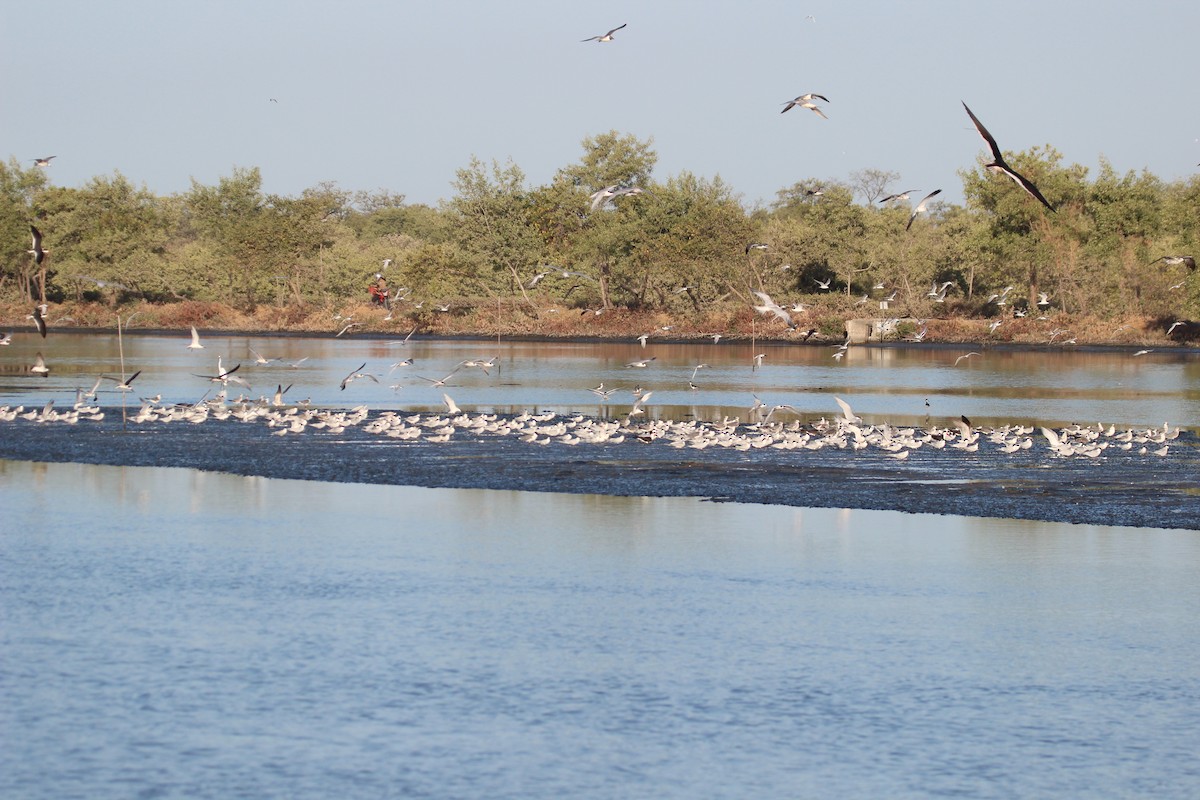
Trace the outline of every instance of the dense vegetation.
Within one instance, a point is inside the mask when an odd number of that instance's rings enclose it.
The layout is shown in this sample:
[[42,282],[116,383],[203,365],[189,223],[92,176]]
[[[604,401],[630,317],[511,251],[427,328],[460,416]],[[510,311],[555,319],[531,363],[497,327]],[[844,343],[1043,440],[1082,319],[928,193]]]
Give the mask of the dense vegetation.
[[[933,204],[905,230],[915,202],[878,202],[899,187],[896,174],[870,168],[841,181],[809,179],[780,190],[771,208],[746,209],[730,186],[685,173],[659,180],[653,175],[657,157],[650,142],[611,132],[584,139],[581,159],[560,169],[548,185],[530,187],[518,165],[472,161],[456,174],[453,197],[437,208],[407,203],[401,194],[357,192],[322,183],[293,198],[264,194],[258,169],[237,169],[213,187],[195,182],[187,193],[161,197],[115,173],[75,188],[52,186],[47,168],[0,164],[0,294],[12,302],[180,303],[207,303],[248,310],[263,306],[295,311],[365,301],[367,284],[381,271],[394,291],[396,315],[418,322],[441,309],[460,314],[501,306],[532,321],[555,311],[629,309],[678,319],[751,316],[752,291],[765,291],[782,304],[797,303],[843,316],[880,314],[878,301],[894,294],[887,316],[994,318],[1054,311],[1103,319],[1175,319],[1200,316],[1200,275],[1160,257],[1200,254],[1200,177],[1167,183],[1148,173],[1119,175],[1105,162],[1094,178],[1047,146],[1009,156],[1010,163],[1035,182],[1058,211],[1051,214],[1006,178],[977,167],[961,172],[967,205]],[[41,230],[48,254],[40,268],[28,252],[31,222]],[[931,286],[950,283],[943,303],[929,296]],[[990,297],[1014,286],[1001,307]],[[616,196],[593,198],[604,187],[616,187]]]

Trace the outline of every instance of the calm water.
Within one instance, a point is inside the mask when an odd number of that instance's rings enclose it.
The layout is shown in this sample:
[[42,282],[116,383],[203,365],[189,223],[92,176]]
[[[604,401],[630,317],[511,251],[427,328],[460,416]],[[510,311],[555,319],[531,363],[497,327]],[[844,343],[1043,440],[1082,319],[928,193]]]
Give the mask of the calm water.
[[[635,385],[654,393],[646,408],[652,417],[719,419],[724,415],[744,415],[756,394],[767,405],[788,404],[812,418],[839,413],[832,396],[841,396],[868,420],[911,424],[931,415],[936,423],[966,415],[973,420],[1149,426],[1200,424],[1200,351],[1158,351],[1136,358],[1130,352],[1032,351],[985,350],[955,367],[955,359],[973,348],[902,348],[852,347],[841,362],[831,359],[834,348],[823,346],[751,346],[745,343],[669,345],[651,341],[643,350],[637,342],[596,344],[535,342],[394,341],[205,335],[205,350],[188,350],[185,336],[126,336],[124,342],[126,375],[141,369],[130,400],[160,394],[169,402],[193,402],[219,387],[195,375],[214,375],[218,354],[226,368],[238,364],[251,389],[230,385],[230,395],[270,396],[278,386],[292,386],[285,399],[295,402],[307,398],[319,405],[415,409],[441,407],[443,391],[464,408],[510,412],[539,409],[595,414],[627,412]],[[0,404],[73,403],[75,388],[89,389],[100,374],[120,375],[120,350],[116,336],[58,332],[44,340],[24,333],[0,351]],[[444,379],[460,361],[495,357],[497,366],[487,374],[478,369],[461,369],[441,388],[424,381]],[[52,369],[47,379],[33,377],[26,370],[40,351]],[[362,364],[379,382],[359,379],[340,392],[340,380]],[[589,389],[601,385],[619,390],[604,409]],[[113,381],[103,382],[101,402],[117,402]],[[283,359],[268,366],[254,365],[251,348],[265,357]],[[632,360],[654,357],[645,369],[625,367]],[[750,368],[755,353],[767,354],[761,369]],[[415,360],[411,366],[391,366],[407,358]]]
[[175,470],[0,462],[0,796],[28,798],[165,797],[1193,797],[1200,793],[1200,637],[1200,540],[1194,532],[1073,526],[862,511],[810,510],[655,499],[320,484]]

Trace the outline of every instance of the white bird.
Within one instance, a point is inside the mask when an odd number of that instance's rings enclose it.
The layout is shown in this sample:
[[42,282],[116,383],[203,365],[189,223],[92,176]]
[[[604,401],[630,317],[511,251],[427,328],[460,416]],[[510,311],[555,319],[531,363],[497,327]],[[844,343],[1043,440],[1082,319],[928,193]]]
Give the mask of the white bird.
[[1167,330],[1165,335],[1169,336],[1175,328],[1179,326],[1184,324],[1184,321],[1178,320],[1174,322]]
[[44,248],[42,243],[43,237],[40,231],[35,226],[30,225],[31,236],[32,240],[32,247],[27,252],[33,255],[35,263],[39,265],[43,263],[45,254],[50,251]]
[[968,352],[968,353],[958,356],[954,362],[956,366],[963,360],[971,357],[981,355],[977,352]]
[[[797,106],[816,109],[816,107],[809,102],[815,99],[819,99],[825,102],[829,102],[828,98],[816,93],[807,93],[785,102],[785,106],[780,113],[785,113],[792,108]],[[817,113],[820,113],[818,109]]]
[[30,367],[29,371],[35,374],[39,374],[44,377],[48,375],[50,371],[41,353],[39,351],[35,356],[35,361],[34,365]]
[[56,156],[52,155],[53,156],[43,157],[33,159],[35,166],[40,167],[48,167],[52,159],[56,158]]
[[596,41],[600,43],[610,42],[614,39],[613,34],[618,31],[626,27],[627,23],[626,23],[608,31],[604,34],[590,37],[580,42]]
[[187,345],[187,349],[203,349],[204,345],[202,344],[197,330],[195,326],[191,326],[191,343]]
[[340,390],[345,390],[346,386],[353,381],[360,378],[367,378],[378,384],[378,379],[373,375],[362,372],[366,365],[365,361],[360,367],[355,369],[342,380],[340,384]]
[[918,190],[904,190],[904,191],[884,197],[878,201],[880,204],[910,199],[909,198],[911,193]]
[[456,405],[455,401],[447,394],[443,393],[443,400],[447,408],[447,413],[454,415],[460,414],[461,412],[460,408]]
[[771,314],[784,321],[789,329],[795,329],[796,325],[793,321],[789,313],[777,304],[766,292],[756,291],[752,293],[759,298],[762,304],[753,306],[754,309],[761,314]]
[[834,399],[841,409],[843,413],[843,419],[850,424],[857,424],[860,420],[853,412],[849,404],[844,401],[840,398],[835,396]]
[[913,210],[906,226],[906,231],[910,229],[913,222],[919,214],[926,211],[928,201],[942,191],[941,189],[936,189],[924,197],[920,202]]
[[646,359],[633,361],[625,364],[625,368],[646,368],[650,362],[656,360],[656,357],[651,357]]

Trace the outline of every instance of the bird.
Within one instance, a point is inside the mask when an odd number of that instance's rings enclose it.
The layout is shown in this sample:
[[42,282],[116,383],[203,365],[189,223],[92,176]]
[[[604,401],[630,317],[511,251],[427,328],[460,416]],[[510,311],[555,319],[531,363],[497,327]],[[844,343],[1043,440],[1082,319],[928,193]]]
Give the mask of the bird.
[[1191,256],[1163,256],[1153,262],[1162,261],[1168,265],[1176,265],[1183,264],[1190,270],[1196,270],[1196,264],[1195,259]]
[[51,251],[44,248],[42,244],[43,238],[42,234],[36,227],[31,224],[30,229],[32,237],[32,247],[27,251],[34,256],[35,264],[39,265],[42,264],[46,253]]
[[41,353],[37,352],[35,357],[35,361],[34,365],[30,367],[29,371],[35,374],[39,374],[44,377],[48,376],[50,370],[49,369]]
[[608,31],[602,35],[592,36],[580,42],[596,41],[600,43],[610,42],[614,40],[613,34],[618,31],[626,27],[627,23],[626,23]]
[[367,378],[377,383],[379,382],[373,375],[360,371],[365,368],[366,364],[365,362],[342,379],[339,389],[344,391],[347,385],[358,378]]
[[882,204],[884,203],[909,199],[911,193],[918,190],[906,190],[895,194],[889,195],[877,201]]
[[34,306],[33,313],[26,317],[33,320],[34,324],[42,338],[47,337],[47,324],[43,314],[42,306]]
[[642,334],[635,339],[638,341],[643,349],[646,347],[649,334]]
[[7,332],[0,334],[0,346],[7,346],[11,345],[12,341],[12,334]]
[[814,281],[820,289],[825,291],[829,290],[831,285],[832,279],[828,279],[824,281],[819,280],[814,278]]
[[785,106],[780,113],[785,113],[795,106],[816,108],[809,103],[814,99],[819,99],[825,102],[830,102],[825,96],[814,93],[807,93],[785,102]]
[[1137,357],[1145,355],[1153,352],[1153,349],[1143,349],[1133,353],[1133,357]]
[[987,143],[992,153],[992,161],[984,165],[986,169],[1007,175],[1031,196],[1035,198],[1053,213],[1056,213],[1054,208],[1046,199],[1032,182],[1011,168],[1004,159],[1001,151],[995,140],[967,105],[963,102],[964,107],[977,130]]
[[283,397],[285,393],[293,387],[291,383],[287,388],[283,388],[281,384],[277,384],[277,389],[273,397],[272,405],[276,407],[282,406],[284,404]]
[[1177,327],[1186,324],[1181,320],[1177,320],[1172,323],[1165,333],[1168,337],[1173,331]]
[[335,333],[335,338],[340,337],[348,331],[355,327],[358,327],[360,323],[354,322],[348,322],[336,335]]
[[270,362],[276,359],[268,359],[264,357],[252,348],[248,348],[251,355],[254,359],[254,363],[257,365],[266,365],[272,363]]
[[56,158],[56,156],[52,155],[53,156],[43,157],[33,159],[35,166],[40,167],[48,167],[52,159]]
[[443,400],[447,408],[447,413],[454,415],[460,414],[461,410],[452,398],[447,394],[443,392]]
[[200,341],[199,335],[197,329],[193,326],[191,326],[191,343],[187,345],[187,349],[203,349],[204,345]]
[[747,244],[745,248],[745,253],[748,254],[753,250],[767,250],[769,247],[769,245],[764,243],[752,243]]
[[961,361],[962,361],[971,357],[981,355],[977,352],[968,352],[968,353],[961,355],[957,357],[954,363],[956,367]]
[[102,378],[106,378],[116,382],[116,386],[115,388],[121,391],[132,391],[132,382],[141,374],[141,369],[132,375],[127,379],[121,379],[109,376],[102,376]]
[[843,420],[848,423],[852,424],[856,424],[861,420],[854,413],[851,408],[850,405],[837,396],[834,396],[834,400],[839,406],[843,413]]
[[228,370],[224,370],[221,363],[221,357],[218,356],[217,374],[212,376],[206,375],[192,374],[196,377],[199,377],[207,379],[213,382],[219,382],[226,385],[229,381],[249,386],[245,381],[232,375],[241,367],[240,363],[234,367]]
[[926,211],[928,201],[934,197],[942,191],[941,189],[936,189],[924,197],[913,210],[906,226],[906,231],[910,229],[913,222],[920,213]]
[[1048,293],[1039,291],[1037,305],[1044,308],[1050,305]]
[[753,356],[752,361],[752,371],[757,371],[761,367],[766,355],[765,353],[760,353]]
[[617,195],[617,192],[620,187],[617,185],[611,185],[596,191],[589,196],[591,203],[591,210],[596,211],[606,202]]
[[771,314],[784,321],[789,329],[795,329],[796,325],[788,312],[781,307],[765,292],[756,291],[752,293],[759,298],[763,305],[754,305],[753,308],[761,314]]
[[[811,102],[805,102],[796,105],[799,107],[809,109],[819,116],[824,119],[828,119],[828,118],[817,105]],[[786,112],[787,108],[784,109]]]
[[646,368],[651,362],[657,359],[653,356],[646,359],[636,360],[625,364],[625,368]]

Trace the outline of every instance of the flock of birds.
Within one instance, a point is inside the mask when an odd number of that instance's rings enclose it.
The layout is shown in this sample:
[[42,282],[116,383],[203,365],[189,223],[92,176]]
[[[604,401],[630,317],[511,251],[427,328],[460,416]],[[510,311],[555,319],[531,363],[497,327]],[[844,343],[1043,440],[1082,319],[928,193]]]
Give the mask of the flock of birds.
[[[313,407],[309,401],[289,402],[285,397],[292,387],[279,384],[272,396],[229,398],[230,385],[252,389],[239,373],[241,362],[227,369],[218,355],[216,369],[192,376],[220,387],[215,396],[192,402],[163,402],[161,395],[142,398],[136,412],[121,411],[124,420],[135,425],[220,422],[254,423],[266,426],[275,437],[317,432],[334,436],[352,429],[403,442],[437,443],[504,437],[535,445],[619,445],[627,442],[696,450],[823,450],[868,451],[893,460],[907,460],[914,451],[954,451],[1011,455],[1031,451],[1057,458],[1094,458],[1121,453],[1166,457],[1182,429],[1170,427],[1143,429],[1072,425],[1055,430],[1031,425],[976,427],[964,416],[945,426],[927,423],[920,427],[864,422],[843,399],[834,397],[840,413],[809,422],[790,404],[766,404],[756,396],[743,415],[723,416],[719,422],[655,419],[647,410],[654,393],[634,387],[632,405],[618,414],[609,413],[609,400],[617,390],[600,385],[587,391],[599,398],[602,412],[594,416],[528,411],[520,414],[472,413],[462,410],[448,392],[442,392],[443,411],[411,413],[392,410],[373,413],[365,406],[342,409]],[[53,399],[40,408],[0,405],[0,422],[80,424],[100,422],[116,410],[95,403],[100,386],[108,379],[123,396],[133,392],[140,370],[127,377],[101,375],[89,391],[79,388],[71,408],[57,408]],[[443,378],[416,377],[432,387],[450,387],[450,380],[464,370],[478,369],[487,376],[497,365],[497,357],[462,360]],[[367,372],[365,362],[341,379],[340,390],[359,378],[379,383],[385,376]],[[656,361],[656,355],[627,361],[626,369],[645,369]],[[206,347],[194,327],[185,349],[196,351]],[[276,362],[251,349],[250,354],[257,366]],[[412,357],[395,362],[389,371],[414,366]],[[692,381],[709,364],[697,364],[691,374]],[[755,368],[761,365],[765,353],[754,358]],[[648,333],[635,340],[645,348]],[[956,364],[979,353],[958,356]],[[284,366],[299,367],[307,358]]]

